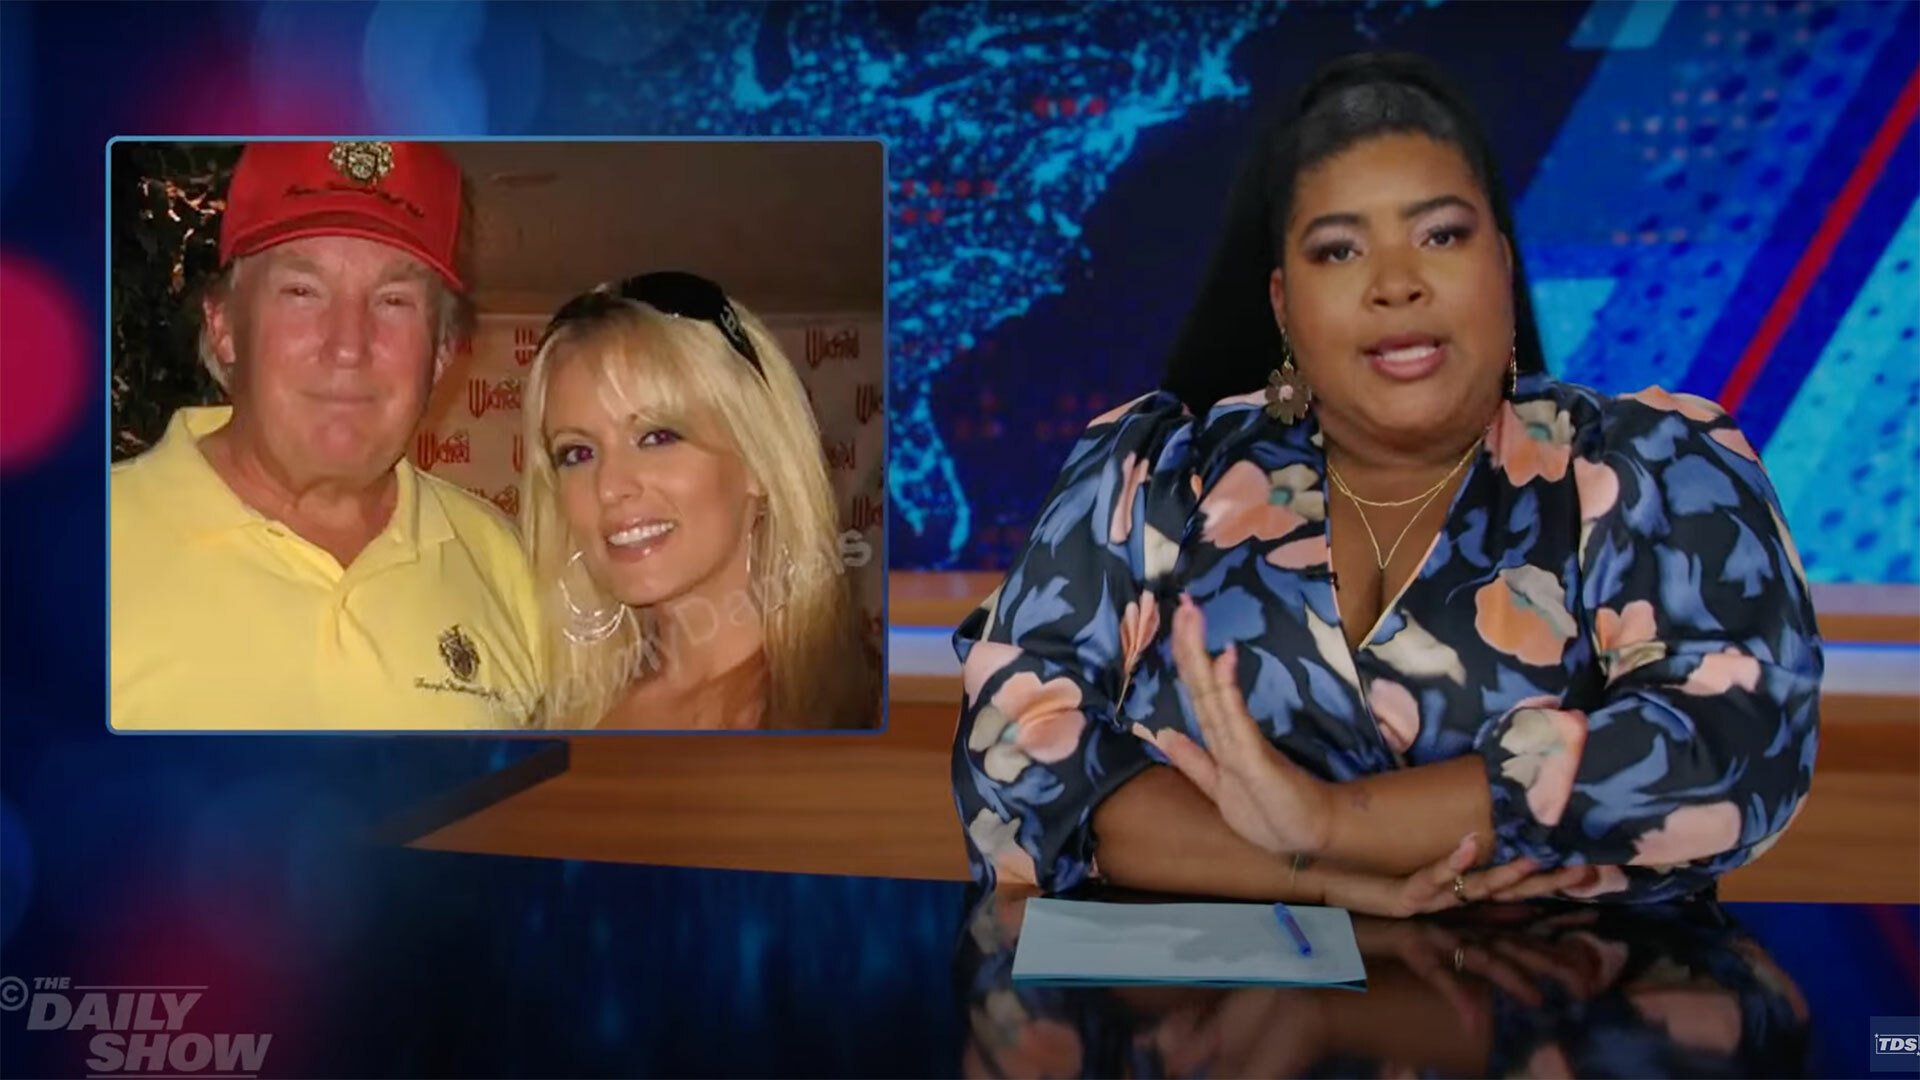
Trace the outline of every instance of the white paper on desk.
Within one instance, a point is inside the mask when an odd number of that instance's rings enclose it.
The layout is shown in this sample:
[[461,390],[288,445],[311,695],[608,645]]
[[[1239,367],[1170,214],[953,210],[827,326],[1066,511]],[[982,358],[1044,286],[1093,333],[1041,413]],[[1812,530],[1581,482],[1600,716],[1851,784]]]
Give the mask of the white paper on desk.
[[1312,956],[1301,956],[1291,936],[1281,928],[1271,904],[1206,903],[1122,904],[1035,898],[1026,904],[1012,973],[1014,980],[1044,982],[1261,984],[1265,985],[1365,987],[1365,971],[1348,912],[1340,908],[1289,906],[1311,944]]

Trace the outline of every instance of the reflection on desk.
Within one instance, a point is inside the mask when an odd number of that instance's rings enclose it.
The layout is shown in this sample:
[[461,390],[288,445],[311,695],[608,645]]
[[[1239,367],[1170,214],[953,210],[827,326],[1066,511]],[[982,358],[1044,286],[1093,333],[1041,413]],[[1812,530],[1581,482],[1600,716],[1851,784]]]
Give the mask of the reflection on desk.
[[1589,1076],[1795,1076],[1806,1071],[1810,1011],[1801,992],[1762,946],[1719,906],[1711,903],[1637,908],[1516,908],[1446,921],[1397,921],[1355,916],[1354,928],[1369,974],[1366,993],[1331,988],[1063,987],[1012,983],[1012,965],[1028,893],[994,893],[973,907],[958,947],[958,976],[970,1022],[962,1072],[967,1076]]
[[[1091,1076],[1254,1072],[1358,1074],[1394,1066],[1479,1075],[1519,1070],[1637,1074],[1867,1075],[1870,1017],[1920,1014],[1920,908],[1864,905],[1725,905],[1733,924],[1716,923],[1718,911],[1533,911],[1507,926],[1360,922],[1370,989],[1319,994],[1152,988],[1016,991],[1008,979],[1022,909],[1006,895],[979,909],[960,883],[462,855],[354,845],[296,863],[268,861],[252,848],[220,862],[205,852],[174,878],[146,878],[115,922],[93,915],[9,942],[7,972],[70,972],[100,986],[190,982],[208,988],[193,1017],[209,1031],[272,1032],[270,1075],[361,1076]],[[78,1075],[87,1050],[77,1033],[8,1027],[0,1045],[0,1076]],[[283,891],[233,884],[267,881],[270,868],[291,882]]]

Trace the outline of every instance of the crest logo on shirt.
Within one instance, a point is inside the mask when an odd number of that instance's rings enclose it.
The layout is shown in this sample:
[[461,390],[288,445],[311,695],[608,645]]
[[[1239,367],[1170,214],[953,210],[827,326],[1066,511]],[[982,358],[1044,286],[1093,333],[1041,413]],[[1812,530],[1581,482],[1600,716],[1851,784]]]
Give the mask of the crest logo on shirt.
[[472,682],[478,670],[480,658],[475,645],[456,623],[440,635],[438,642],[439,653],[453,675],[462,682]]

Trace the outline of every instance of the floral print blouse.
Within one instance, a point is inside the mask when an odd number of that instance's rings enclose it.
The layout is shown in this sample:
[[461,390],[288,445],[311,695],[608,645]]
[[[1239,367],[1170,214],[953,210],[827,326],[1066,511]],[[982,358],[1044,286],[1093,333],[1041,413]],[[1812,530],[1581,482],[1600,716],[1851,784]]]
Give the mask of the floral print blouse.
[[1252,716],[1289,758],[1330,781],[1479,755],[1491,790],[1498,863],[1529,856],[1545,868],[1588,863],[1605,869],[1583,896],[1647,901],[1691,894],[1765,851],[1800,809],[1812,778],[1822,654],[1804,574],[1755,451],[1714,403],[1654,388],[1616,398],[1540,375],[1524,377],[1497,415],[1418,571],[1356,651],[1346,644],[1331,575],[1324,456],[1313,418],[1288,426],[1265,415],[1261,393],[1226,399],[1196,418],[1171,394],[1157,391],[1095,419],[1076,446],[1023,551],[1001,586],[956,631],[965,694],[952,762],[955,791],[978,880],[1006,876],[1060,892],[1095,876],[1094,807],[1162,756],[1130,731],[1135,723],[1201,737],[1170,653],[1171,608],[1186,590],[1204,612],[1211,651],[1237,642],[1241,688]]

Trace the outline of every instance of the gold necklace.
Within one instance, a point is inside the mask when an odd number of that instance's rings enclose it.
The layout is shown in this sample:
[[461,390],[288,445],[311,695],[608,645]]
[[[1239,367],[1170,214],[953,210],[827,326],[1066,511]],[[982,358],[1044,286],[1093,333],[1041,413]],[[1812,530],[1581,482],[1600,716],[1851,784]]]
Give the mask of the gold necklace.
[[[1349,488],[1329,460],[1328,473],[1337,489],[1356,504],[1355,511],[1361,521],[1376,555],[1377,569],[1384,571],[1390,563],[1413,525],[1438,496],[1443,488],[1459,471],[1478,449],[1482,440],[1477,438],[1466,452],[1438,482],[1421,494],[1408,499],[1395,502],[1379,502],[1362,499]],[[1418,500],[1419,506],[1395,539],[1393,545],[1382,556],[1380,545],[1362,506],[1381,508],[1405,506]]]
[[1361,498],[1350,489],[1339,476],[1329,460],[1329,473],[1337,488],[1346,496],[1357,504],[1378,508],[1397,508],[1419,502],[1430,497],[1451,479],[1479,447],[1481,440],[1477,439],[1449,472],[1427,490],[1406,499],[1395,501],[1375,501]]

